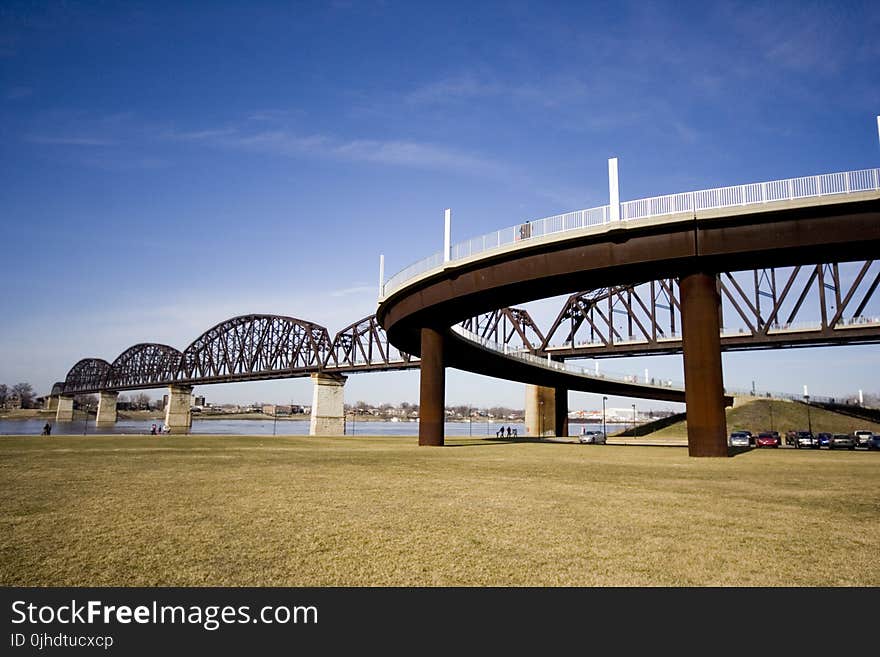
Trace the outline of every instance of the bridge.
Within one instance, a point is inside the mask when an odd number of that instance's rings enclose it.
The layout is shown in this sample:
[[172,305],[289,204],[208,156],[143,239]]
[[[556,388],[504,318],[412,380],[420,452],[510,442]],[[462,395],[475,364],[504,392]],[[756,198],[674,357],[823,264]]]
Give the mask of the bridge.
[[[229,319],[209,329],[181,351],[165,344],[143,343],[132,346],[113,360],[83,358],[53,387],[50,399],[60,421],[72,419],[74,395],[99,393],[98,425],[116,421],[116,398],[120,391],[168,387],[166,422],[174,432],[187,432],[191,426],[190,397],[195,385],[303,377],[314,380],[311,433],[343,433],[343,387],[348,374],[420,368],[420,444],[442,445],[446,366],[527,383],[526,424],[566,436],[568,390],[688,403],[690,453],[697,455],[727,454],[724,407],[733,401],[721,377],[720,351],[878,342],[880,320],[865,314],[880,281],[880,264],[872,259],[879,242],[880,169],[871,169],[628,201],[528,222],[454,245],[449,244],[449,213],[445,249],[380,282],[379,311],[339,331],[332,340],[326,328],[311,322],[281,315],[246,315]],[[569,359],[684,353],[685,384],[587,371],[564,361]],[[550,328],[543,331],[527,312],[514,305],[559,294],[570,294]]]
[[[421,357],[419,444],[443,445],[445,366],[520,379],[497,349],[494,356],[453,328],[466,318],[492,309],[565,294],[572,294],[538,350],[550,358],[682,352],[684,361],[689,453],[695,456],[728,455],[721,349],[749,349],[876,342],[880,332],[877,320],[862,315],[879,283],[873,258],[880,243],[880,169],[828,174],[681,193],[619,203],[615,160],[609,161],[611,204],[527,222],[454,245],[450,243],[450,214],[447,210],[444,250],[409,266],[384,282],[376,316],[394,346]],[[566,383],[536,370],[530,373],[534,396],[565,405]],[[815,290],[820,320],[799,325],[804,303]],[[734,335],[724,331],[724,306],[732,307],[742,324]],[[839,274],[844,263],[858,263],[854,280],[844,280]],[[622,334],[615,324],[615,309],[625,316],[628,330]],[[743,271],[755,282],[751,291],[742,287]]]
[[[181,351],[161,343],[139,343],[128,348],[112,361],[92,357],[79,360],[69,371],[64,381],[55,383],[49,396],[49,408],[56,410],[56,421],[72,421],[75,395],[99,394],[96,424],[106,426],[117,422],[116,401],[121,391],[169,388],[165,422],[174,433],[185,433],[191,426],[190,398],[194,387],[200,385],[303,377],[310,376],[314,382],[311,433],[336,435],[343,432],[344,410],[342,391],[347,375],[363,372],[392,371],[419,368],[419,359],[392,346],[374,316],[367,317],[339,331],[331,341],[326,327],[289,316],[251,314],[232,318],[207,330]],[[512,372],[547,369],[554,380],[561,377],[572,390],[595,391],[604,390],[635,397],[684,401],[684,389],[671,383],[647,384],[630,378],[589,372],[554,361],[549,365],[535,355],[543,335],[526,310],[504,308],[465,320],[457,329],[475,341],[483,341],[483,351],[505,361]]]

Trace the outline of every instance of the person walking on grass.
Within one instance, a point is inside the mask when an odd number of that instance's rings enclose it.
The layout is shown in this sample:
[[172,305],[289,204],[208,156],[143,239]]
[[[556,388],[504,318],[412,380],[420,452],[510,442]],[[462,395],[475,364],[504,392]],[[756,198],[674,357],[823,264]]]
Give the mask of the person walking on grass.
[[42,435],[47,436],[51,435],[51,426],[47,421],[42,430]]

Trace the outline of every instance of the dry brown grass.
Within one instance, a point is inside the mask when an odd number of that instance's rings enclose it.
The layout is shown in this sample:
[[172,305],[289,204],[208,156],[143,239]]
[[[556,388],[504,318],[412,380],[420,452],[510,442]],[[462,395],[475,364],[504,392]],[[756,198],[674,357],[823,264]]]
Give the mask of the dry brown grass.
[[389,586],[485,585],[612,586],[877,586],[880,582],[877,552],[880,545],[880,456],[876,453],[761,449],[727,459],[691,459],[684,448],[498,442],[490,439],[448,439],[448,448],[419,448],[412,437],[65,437],[5,437],[0,440],[0,584],[20,586],[87,585],[114,586]]

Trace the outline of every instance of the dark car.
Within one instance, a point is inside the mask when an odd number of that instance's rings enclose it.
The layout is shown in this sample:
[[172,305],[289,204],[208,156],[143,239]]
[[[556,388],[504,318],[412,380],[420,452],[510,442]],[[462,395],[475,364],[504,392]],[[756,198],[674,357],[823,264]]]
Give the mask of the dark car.
[[873,434],[871,439],[868,443],[868,450],[880,450],[880,434]]
[[856,446],[856,440],[852,434],[833,434],[829,447],[831,449],[840,449],[845,448],[850,450],[854,450]]
[[779,433],[774,431],[765,431],[759,433],[756,438],[756,447],[779,447],[781,443]]
[[816,436],[820,447],[830,447],[831,445],[832,434],[828,432],[819,432]]

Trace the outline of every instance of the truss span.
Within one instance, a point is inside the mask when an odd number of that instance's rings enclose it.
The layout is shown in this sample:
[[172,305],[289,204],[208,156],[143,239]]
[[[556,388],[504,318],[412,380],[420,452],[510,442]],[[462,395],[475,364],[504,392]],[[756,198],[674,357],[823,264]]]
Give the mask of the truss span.
[[400,351],[390,344],[384,330],[377,322],[375,316],[371,315],[339,331],[335,337],[324,364],[327,369],[343,370],[349,372],[367,370],[399,369],[417,365],[418,361],[409,354]]
[[326,328],[316,324],[291,317],[275,315],[243,315],[223,322],[211,328],[184,350],[176,382],[183,383],[212,383],[298,376],[321,369],[330,354],[332,344]]
[[65,393],[91,392],[106,389],[106,382],[112,366],[106,360],[95,358],[87,358],[79,361],[72,367],[65,379],[64,386]]
[[113,362],[107,378],[106,386],[111,389],[136,389],[140,387],[165,383],[173,381],[179,370],[182,356],[181,352],[167,345],[152,343],[141,343],[128,348]]
[[[826,263],[719,273],[717,283],[721,304],[721,348],[728,351],[774,348],[784,344],[790,346],[816,346],[880,342],[880,303],[873,298],[880,282],[880,261],[868,260],[848,263]],[[670,277],[641,284],[609,287],[574,294],[567,299],[540,346],[540,351],[561,358],[603,357],[674,353],[681,351],[681,295],[678,279]]]

